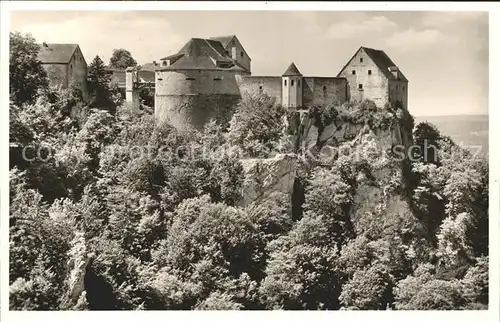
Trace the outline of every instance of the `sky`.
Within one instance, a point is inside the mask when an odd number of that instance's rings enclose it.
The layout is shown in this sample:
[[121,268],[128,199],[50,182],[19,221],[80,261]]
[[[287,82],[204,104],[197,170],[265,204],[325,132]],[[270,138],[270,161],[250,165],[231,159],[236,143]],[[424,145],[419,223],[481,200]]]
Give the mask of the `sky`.
[[371,11],[367,12],[353,11],[344,12],[336,11],[37,11],[19,11],[11,13],[11,31],[30,33],[38,42],[57,43],[78,43],[88,64],[97,54],[107,63],[114,48],[124,48],[130,51],[139,64],[147,63],[177,52],[192,37],[206,38],[216,36],[235,34],[240,41],[252,60],[252,75],[280,76],[293,60],[304,76],[335,76],[361,46],[384,50],[409,80],[409,110],[415,116],[488,114],[488,81],[489,61],[488,12],[436,12],[425,11],[403,12]]

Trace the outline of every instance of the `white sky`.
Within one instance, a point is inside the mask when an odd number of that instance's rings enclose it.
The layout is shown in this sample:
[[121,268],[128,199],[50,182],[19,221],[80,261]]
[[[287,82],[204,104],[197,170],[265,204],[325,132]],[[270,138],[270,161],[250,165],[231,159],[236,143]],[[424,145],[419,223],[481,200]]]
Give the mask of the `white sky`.
[[364,46],[384,50],[401,69],[409,80],[409,109],[413,115],[488,114],[488,14],[479,12],[376,12],[248,11],[120,11],[23,11],[11,13],[11,31],[30,32],[39,42],[66,43],[79,43],[88,64],[97,53],[107,63],[114,48],[127,48],[139,63],[146,63],[176,52],[190,37],[207,37],[231,34],[236,34],[252,59],[252,75],[281,75],[292,60],[305,76],[335,76],[359,47]]

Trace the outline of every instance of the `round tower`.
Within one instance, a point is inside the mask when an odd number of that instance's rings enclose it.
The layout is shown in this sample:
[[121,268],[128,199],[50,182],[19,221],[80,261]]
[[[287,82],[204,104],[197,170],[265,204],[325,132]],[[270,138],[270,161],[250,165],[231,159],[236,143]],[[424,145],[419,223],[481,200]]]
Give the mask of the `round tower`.
[[292,62],[282,76],[282,103],[283,107],[294,109],[299,109],[302,105],[302,89],[303,85],[302,76],[295,64]]
[[163,58],[162,66],[155,71],[155,115],[158,121],[167,122],[178,128],[188,127],[203,128],[206,123],[213,119],[223,126],[228,126],[234,110],[241,97],[236,77],[244,69],[239,66],[227,55],[219,42],[198,38],[193,38],[176,54]]

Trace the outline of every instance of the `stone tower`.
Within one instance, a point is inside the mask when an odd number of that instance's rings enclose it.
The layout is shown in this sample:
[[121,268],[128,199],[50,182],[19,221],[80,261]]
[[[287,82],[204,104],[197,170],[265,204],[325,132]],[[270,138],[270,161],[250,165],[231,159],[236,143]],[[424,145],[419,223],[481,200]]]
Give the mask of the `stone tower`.
[[302,79],[302,75],[299,71],[295,64],[292,62],[282,76],[282,103],[283,107],[294,109],[302,107],[302,88],[303,84]]

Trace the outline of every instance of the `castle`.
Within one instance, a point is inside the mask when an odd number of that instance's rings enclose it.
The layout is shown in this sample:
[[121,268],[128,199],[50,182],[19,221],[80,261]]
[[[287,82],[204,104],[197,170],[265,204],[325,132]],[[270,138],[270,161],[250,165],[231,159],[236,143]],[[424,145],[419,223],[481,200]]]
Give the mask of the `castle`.
[[[311,106],[370,99],[379,107],[398,102],[406,109],[408,105],[408,81],[393,61],[382,51],[364,47],[360,47],[335,77],[311,77],[302,75],[296,65],[292,62],[281,76],[251,76],[251,59],[236,35],[206,39],[192,38],[175,54],[162,58],[156,68],[155,85],[155,114],[158,120],[170,122],[177,126],[188,124],[200,127],[213,117],[225,119],[230,119],[234,106],[244,95],[261,93],[275,98],[276,102],[289,109],[306,109]],[[133,71],[129,70],[130,78]]]
[[[230,121],[235,105],[246,95],[265,94],[273,98],[285,108],[297,110],[306,109],[312,106],[322,106],[332,103],[342,103],[352,101],[372,100],[379,107],[397,103],[408,109],[408,80],[397,66],[384,51],[363,47],[359,48],[335,77],[303,76],[293,61],[281,76],[253,76],[251,72],[251,58],[235,35],[205,39],[192,37],[176,54],[162,58],[159,63],[155,62],[144,65],[142,70],[134,68],[112,72],[119,86],[125,89],[127,102],[135,106],[139,105],[139,91],[142,84],[154,82],[155,97],[154,102],[155,117],[160,121],[167,121],[179,128],[189,124],[201,129],[210,119],[215,118],[222,122]],[[48,44],[44,43],[41,47],[39,59],[48,72],[50,80],[67,87],[70,79],[80,85],[86,93],[86,64],[78,45]]]
[[37,59],[38,59],[45,70],[50,81],[51,85],[67,88],[72,83],[81,90],[84,98],[87,99],[88,94],[87,83],[87,64],[81,51],[79,46],[76,44],[48,44],[44,42],[38,45],[40,48]]

